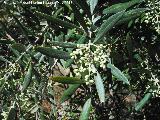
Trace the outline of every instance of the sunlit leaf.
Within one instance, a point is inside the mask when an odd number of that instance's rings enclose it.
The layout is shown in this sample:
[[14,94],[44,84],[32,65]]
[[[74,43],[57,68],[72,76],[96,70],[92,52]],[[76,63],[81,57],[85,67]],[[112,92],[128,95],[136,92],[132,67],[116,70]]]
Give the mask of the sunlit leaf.
[[79,120],[88,120],[89,119],[89,115],[91,108],[91,98],[89,98],[86,102],[83,107],[83,109],[80,116]]
[[81,84],[76,84],[72,85],[69,85],[69,88],[66,89],[63,94],[60,101],[62,102],[60,103],[62,103],[69,99],[69,97],[70,99],[72,95],[73,95],[80,85]]
[[101,76],[94,66],[93,65],[92,69],[95,69],[96,73],[96,75],[94,77],[96,87],[98,94],[99,98],[101,102],[105,102],[105,91],[102,78],[101,77]]
[[135,109],[137,111],[141,110],[144,105],[150,101],[148,100],[152,97],[152,93],[148,93],[146,94],[145,94],[144,98],[138,103],[136,104]]
[[126,76],[116,67],[110,63],[109,64],[108,62],[107,67],[111,69],[111,73],[120,81],[122,81],[127,84],[130,84]]
[[92,15],[93,13],[93,12],[98,2],[98,0],[90,0],[90,9]]
[[146,12],[144,11],[148,11],[147,10],[146,8],[136,8],[138,9],[133,9],[126,12],[124,14],[122,18],[123,19],[120,19],[117,23],[117,25],[128,22],[131,20],[132,20],[138,17],[142,14]]
[[94,41],[95,42],[96,42],[102,38],[103,37],[104,37],[107,32],[113,28],[123,15],[125,11],[120,11],[122,12],[119,12],[115,14],[110,17],[102,24],[98,30],[98,32]]
[[132,0],[128,2],[115,4],[103,10],[103,14],[117,13],[118,12],[125,10],[134,5],[138,3],[140,3],[144,0]]

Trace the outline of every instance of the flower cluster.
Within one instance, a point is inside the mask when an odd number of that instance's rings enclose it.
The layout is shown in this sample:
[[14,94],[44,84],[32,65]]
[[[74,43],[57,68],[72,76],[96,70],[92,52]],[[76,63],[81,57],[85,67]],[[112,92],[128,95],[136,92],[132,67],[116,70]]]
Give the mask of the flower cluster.
[[152,74],[151,73],[152,77],[152,78],[148,80],[153,84],[147,86],[146,88],[149,89],[151,89],[154,96],[157,97],[158,97],[158,96],[160,93],[160,82],[158,78],[156,78],[156,76]]
[[74,59],[74,61],[78,67],[77,69],[74,69],[74,72],[77,77],[83,77],[84,75],[84,79],[86,82],[86,84],[90,84],[94,82],[93,77],[97,70],[93,69],[93,65],[100,67],[104,69],[106,68],[106,64],[109,60],[110,52],[111,52],[109,47],[107,45],[97,44],[96,45],[92,43],[89,42],[88,44],[79,44],[77,45],[77,49],[70,54],[72,59]]
[[[21,70],[21,68],[19,64],[17,63],[9,63],[8,67],[7,67],[6,71],[8,71],[14,75],[16,72],[20,72]],[[1,70],[0,74],[2,72]]]
[[160,1],[158,0],[153,0],[155,1],[151,0],[147,0],[147,6],[149,9],[149,10],[146,14],[146,18],[145,22],[148,23],[150,22],[150,24],[151,22],[156,31],[160,34]]

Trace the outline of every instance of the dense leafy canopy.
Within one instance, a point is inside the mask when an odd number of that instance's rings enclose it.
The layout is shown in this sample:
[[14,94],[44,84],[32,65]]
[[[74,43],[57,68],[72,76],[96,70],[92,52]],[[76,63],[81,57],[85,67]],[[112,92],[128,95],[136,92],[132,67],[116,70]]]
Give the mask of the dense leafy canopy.
[[[0,96],[0,110],[1,114],[0,119],[14,120],[23,119],[29,120],[34,119],[46,120],[47,119],[79,119],[83,120],[92,119],[140,119],[154,117],[154,119],[160,119],[159,110],[154,113],[154,111],[159,105],[159,84],[160,50],[160,36],[153,26],[150,22],[145,23],[146,14],[150,10],[146,7],[148,3],[143,0],[91,0],[54,0],[50,3],[38,4],[36,0],[32,1],[32,4],[26,1],[13,0],[7,1],[2,0],[0,3]],[[111,52],[108,60],[103,67],[96,63],[94,65],[95,72],[92,79],[94,80],[93,84],[85,84],[85,76],[89,74],[85,68],[80,78],[76,76],[75,69],[83,67],[85,63],[81,62],[77,64],[74,59],[80,60],[81,55],[73,59],[71,55],[77,48],[78,44],[89,44],[90,42],[96,45],[108,45]],[[89,50],[94,53],[95,49],[94,47]],[[95,57],[103,57],[98,55]],[[149,101],[151,104],[149,107]]]

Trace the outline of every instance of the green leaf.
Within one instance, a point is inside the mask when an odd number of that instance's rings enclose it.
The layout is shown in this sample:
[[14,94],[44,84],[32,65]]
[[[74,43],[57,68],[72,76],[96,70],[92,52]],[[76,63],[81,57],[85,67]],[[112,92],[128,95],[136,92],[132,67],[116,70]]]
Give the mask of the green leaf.
[[9,40],[0,40],[0,44],[12,44],[16,42]]
[[75,34],[70,34],[69,37],[71,39],[79,40],[83,35]]
[[60,59],[70,59],[70,57],[69,53],[55,49],[48,47],[37,47],[36,46],[35,51],[37,51],[47,56]]
[[55,24],[59,25],[63,27],[72,29],[75,28],[81,32],[83,32],[83,30],[77,26],[73,24],[66,21],[64,21],[60,19],[56,18],[53,16],[48,15],[40,12],[35,12],[35,14],[42,18],[46,19],[50,21]]
[[3,57],[5,56],[0,56],[0,61],[7,62],[8,63],[12,63]]
[[123,12],[119,12],[115,14],[110,17],[103,23],[98,31],[98,32],[94,41],[94,44],[96,42],[103,37],[104,37],[107,32],[113,28],[123,15],[125,12],[126,11],[121,11]]
[[75,61],[72,59],[68,59],[70,60],[67,60],[64,67],[67,68],[71,66],[71,64]]
[[108,62],[107,67],[111,69],[111,73],[120,81],[122,81],[127,84],[130,84],[126,76],[116,67],[110,63],[109,64]]
[[50,43],[55,46],[59,46],[65,48],[76,48],[77,47],[76,44],[72,43],[62,42],[53,41],[51,42]]
[[[15,56],[19,58],[21,55],[19,52],[10,46],[9,47],[11,51],[12,51]],[[23,60],[20,60],[16,63],[18,63],[22,66],[25,67],[25,64]]]
[[97,75],[94,76],[95,83],[98,94],[100,101],[101,102],[105,102],[105,91],[102,78],[101,77],[99,73],[95,67],[93,65],[92,69],[95,69]]
[[81,36],[78,40],[77,43],[77,44],[81,44],[85,43],[85,42],[87,39],[86,35]]
[[108,14],[115,13],[125,10],[134,5],[138,3],[140,3],[144,1],[145,0],[132,0],[128,2],[115,4],[103,10],[103,14]]
[[123,18],[119,20],[116,25],[117,25],[128,22],[131,20],[132,20],[138,17],[146,11],[149,9],[146,8],[139,8],[131,10],[130,10],[124,13],[123,17],[121,17]]
[[134,57],[138,62],[142,63],[143,62],[142,58],[139,54],[135,54]]
[[86,82],[78,78],[72,77],[58,76],[52,76],[48,79],[55,81],[53,82],[57,82],[65,84],[81,84]]
[[66,4],[66,6],[69,10],[73,10],[72,9],[69,3],[65,1],[62,1],[62,4],[63,2],[65,6]]
[[93,12],[98,2],[98,0],[90,0],[90,9],[92,15],[93,13]]
[[22,90],[23,91],[27,90],[26,89],[29,85],[32,79],[32,71],[33,73],[32,68],[33,70],[32,65],[30,62],[29,64],[28,70],[24,78],[24,80]]
[[39,107],[36,103],[32,108],[33,109],[29,109],[31,110],[30,113],[33,114],[38,111]]
[[62,12],[63,8],[62,6],[61,8],[60,8],[54,13],[54,17],[56,17]]
[[11,46],[11,47],[15,49],[16,50],[21,53],[21,52],[25,52],[26,51],[26,47],[22,44],[20,43],[16,43]]
[[147,103],[148,103],[149,99],[152,97],[152,93],[149,93],[145,94],[144,98],[138,103],[136,104],[135,109],[137,111],[141,110],[143,106]]
[[89,98],[85,103],[83,107],[83,109],[81,113],[80,118],[79,120],[88,120],[89,119],[89,115],[91,108],[91,98]]
[[60,102],[61,100],[61,104],[62,103],[69,99],[69,97],[70,99],[72,95],[73,95],[80,85],[81,84],[75,84],[73,85],[69,85],[69,88],[66,90],[64,92],[62,96]]

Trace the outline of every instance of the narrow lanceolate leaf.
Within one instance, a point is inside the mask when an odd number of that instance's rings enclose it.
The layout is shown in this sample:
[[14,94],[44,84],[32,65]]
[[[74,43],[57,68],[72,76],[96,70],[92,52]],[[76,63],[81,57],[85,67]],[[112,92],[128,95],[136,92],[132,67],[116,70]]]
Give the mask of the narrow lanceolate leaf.
[[108,14],[115,13],[125,10],[134,5],[140,3],[144,1],[145,0],[132,0],[128,2],[115,4],[103,10],[103,14]]
[[142,58],[139,54],[135,54],[133,57],[139,62],[142,63],[143,62]]
[[107,67],[111,69],[111,73],[120,81],[122,81],[127,84],[130,84],[126,76],[116,67],[110,63],[109,64],[108,62]]
[[61,100],[61,104],[62,103],[69,99],[69,97],[70,99],[72,95],[73,95],[80,85],[81,84],[75,84],[73,85],[69,85],[69,88],[66,90],[64,92],[62,96],[60,102]]
[[75,28],[81,32],[82,32],[84,31],[77,26],[69,22],[61,20],[61,19],[56,18],[53,16],[48,15],[43,13],[37,12],[35,12],[35,14],[42,18],[46,19],[52,22],[53,23],[54,23],[61,26],[61,27],[70,28],[72,29]]
[[145,94],[144,98],[138,103],[137,104],[135,107],[136,112],[137,111],[141,110],[143,106],[147,103],[148,103],[149,99],[152,97],[152,93],[148,93],[146,94]]
[[22,91],[25,91],[26,89],[29,85],[32,79],[32,71],[33,73],[32,68],[32,64],[30,63],[28,70],[25,76],[23,84]]
[[16,50],[21,53],[21,52],[25,52],[26,50],[26,48],[23,44],[17,43],[13,44],[12,46],[10,46]]
[[98,2],[98,0],[90,0],[90,9],[92,15],[93,13],[93,12]]
[[144,13],[146,13],[144,12],[148,10],[145,8],[136,8],[138,9],[133,9],[126,12],[124,14],[122,18],[122,19],[119,20],[116,25],[117,25],[128,22],[131,20],[132,20],[138,17]]
[[51,42],[50,43],[55,46],[59,46],[65,48],[76,48],[76,44],[72,43],[62,42],[53,41]]
[[37,51],[47,56],[60,59],[70,59],[70,57],[69,53],[55,49],[48,47],[37,47],[36,46],[35,51]]
[[62,6],[61,8],[60,8],[54,13],[54,17],[56,17],[62,12],[63,8]]
[[3,57],[5,56],[0,56],[0,61],[7,62],[8,63],[12,63]]
[[115,14],[110,17],[103,23],[98,31],[98,32],[94,41],[94,44],[96,42],[103,37],[104,37],[107,32],[112,29],[121,18],[123,15],[125,11],[120,11],[122,12],[119,12]]
[[94,76],[94,80],[95,80],[96,87],[100,101],[101,102],[105,102],[105,91],[102,78],[101,77],[99,73],[96,68],[92,65],[92,70],[93,68],[96,72],[98,74]]
[[12,44],[16,42],[9,40],[0,40],[0,44]]
[[97,75],[95,77],[95,81],[96,87],[98,94],[99,98],[101,102],[105,102],[105,91],[102,78],[101,77],[99,73],[97,71]]
[[81,113],[80,118],[79,120],[88,120],[89,119],[89,115],[91,108],[91,98],[89,98],[86,102],[83,107],[83,109]]
[[86,82],[78,78],[72,77],[58,76],[52,76],[48,79],[55,81],[53,82],[57,82],[65,84],[81,84]]

